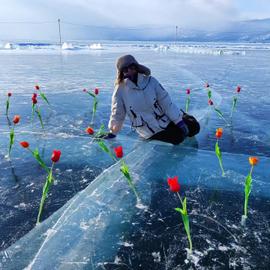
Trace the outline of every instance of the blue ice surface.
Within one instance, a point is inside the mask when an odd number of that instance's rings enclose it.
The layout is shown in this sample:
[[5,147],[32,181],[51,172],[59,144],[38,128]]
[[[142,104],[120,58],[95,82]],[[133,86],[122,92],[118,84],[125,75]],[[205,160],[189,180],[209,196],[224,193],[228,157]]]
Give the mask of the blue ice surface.
[[[140,224],[133,225],[130,220],[135,216],[142,215],[149,210],[136,206],[136,199],[120,172],[120,164],[116,163],[97,177],[88,187],[79,193],[54,214],[9,248],[1,253],[2,269],[24,269],[60,269],[96,269],[109,261],[113,262],[120,246],[131,244],[124,242],[125,237],[131,230],[133,226],[140,226]],[[224,162],[226,176],[222,178],[214,155],[211,151],[199,150],[193,147],[175,147],[166,145],[150,143],[138,143],[137,147],[125,159],[129,167],[143,205],[149,208],[152,198],[159,188],[167,189],[166,177],[179,175],[181,184],[189,187],[214,190],[232,191],[242,197],[245,177],[249,168],[246,155],[232,154],[224,154]],[[269,199],[269,182],[267,181],[268,173],[264,168],[269,164],[269,158],[261,158],[259,167],[255,169],[252,194],[256,197],[264,197]],[[241,216],[236,217],[235,225],[239,227]],[[226,200],[221,203],[226,204]]]
[[[13,242],[25,233],[19,234],[19,227],[24,233],[34,226],[43,182],[46,176],[26,151],[18,146],[19,141],[28,140],[33,147],[38,145],[46,162],[50,164],[51,149],[59,148],[64,153],[56,169],[57,185],[52,188],[47,201],[50,211],[44,210],[44,219],[59,208],[60,209],[16,243],[1,253],[1,266],[5,269],[17,269],[32,265],[34,269],[59,268],[97,266],[115,257],[124,235],[129,233],[130,227],[129,220],[135,216],[144,214],[145,210],[135,208],[136,202],[119,171],[119,164],[111,166],[113,162],[89,138],[83,130],[90,122],[92,101],[81,92],[83,88],[100,88],[98,113],[95,122],[94,128],[107,123],[110,107],[110,101],[115,73],[113,72],[116,58],[123,54],[132,52],[140,61],[150,67],[154,75],[170,93],[175,103],[183,108],[185,103],[185,89],[190,87],[192,91],[190,108],[200,120],[203,128],[196,140],[177,147],[156,143],[147,143],[140,141],[130,129],[127,121],[120,136],[108,144],[112,147],[122,143],[133,176],[138,187],[144,205],[149,206],[156,187],[153,182],[167,190],[166,176],[179,175],[181,183],[186,187],[235,192],[239,198],[238,215],[231,226],[238,226],[242,209],[243,185],[249,166],[247,159],[249,155],[260,155],[260,163],[255,169],[252,196],[269,199],[269,189],[267,169],[269,150],[269,122],[265,116],[269,114],[269,96],[265,94],[270,85],[269,51],[249,49],[245,56],[226,55],[222,56],[178,54],[172,51],[156,51],[136,45],[114,44],[114,49],[87,53],[66,52],[61,55],[57,53],[13,52],[0,54],[1,63],[0,72],[1,89],[12,90],[13,94],[11,101],[10,116],[20,114],[23,120],[16,128],[16,141],[10,162],[5,159],[7,148],[9,128],[4,113],[4,99],[0,116],[1,130],[0,140],[1,170],[0,199],[4,210],[1,216],[1,235],[16,231]],[[235,88],[239,83],[242,87],[232,125],[228,128],[207,105],[207,96],[203,85],[208,80],[214,93],[213,101],[228,117]],[[45,121],[45,131],[41,130],[37,119],[30,125],[31,107],[29,103],[35,83],[39,83],[53,105],[50,109],[43,103],[41,108]],[[213,150],[215,141],[215,128],[224,126],[224,136],[220,143],[222,148],[226,177],[222,178]],[[253,209],[259,215],[264,215],[264,209]],[[72,197],[94,179],[95,179],[85,190]],[[13,226],[6,226],[7,218]],[[68,200],[67,204],[60,208]]]

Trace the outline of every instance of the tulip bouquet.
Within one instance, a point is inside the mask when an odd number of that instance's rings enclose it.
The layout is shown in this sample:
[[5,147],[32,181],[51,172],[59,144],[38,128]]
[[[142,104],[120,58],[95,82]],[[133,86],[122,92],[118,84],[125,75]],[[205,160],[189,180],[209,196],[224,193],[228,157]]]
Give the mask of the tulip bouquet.
[[218,140],[222,137],[223,133],[223,129],[222,128],[218,128],[216,131],[216,138],[215,151],[217,158],[218,158],[220,167],[222,172],[222,176],[225,176],[225,173],[223,167],[222,158],[222,154],[220,150]]
[[7,96],[6,107],[6,114],[8,117],[8,113],[10,104],[10,98],[12,95],[12,93],[10,92],[7,94],[8,98]]
[[43,94],[45,93],[40,90],[40,86],[39,85],[35,85],[35,89],[39,92],[39,94],[44,101],[49,105],[50,105],[50,104],[45,94]]
[[42,129],[44,129],[44,126],[41,114],[40,109],[37,105],[37,95],[35,92],[32,96],[32,114],[31,121],[33,121],[34,115],[34,113],[36,113],[40,122]]
[[249,157],[249,162],[251,166],[250,171],[246,178],[245,183],[245,188],[244,193],[245,191],[244,209],[244,215],[242,215],[242,217],[241,224],[244,225],[247,218],[248,208],[248,202],[251,191],[252,183],[252,174],[254,166],[258,163],[259,159],[256,157]]
[[238,85],[236,89],[237,96],[234,96],[233,98],[233,102],[231,112],[231,116],[230,114],[231,118],[235,109],[239,93],[240,93],[241,89],[240,85],[239,87]]
[[190,89],[186,89],[187,98],[186,99],[186,113],[188,113],[189,106],[190,104],[190,93],[191,93]]
[[19,123],[20,119],[20,116],[19,115],[15,115],[13,119],[13,126],[10,131],[10,136],[9,136],[10,138],[9,143],[8,156],[10,159],[10,156],[13,144],[14,144],[15,137],[15,133],[14,131],[15,125]]
[[52,184],[53,184],[54,180],[52,173],[53,171],[54,164],[58,162],[60,158],[61,154],[61,151],[59,150],[53,150],[52,157],[51,155],[52,165],[47,176],[46,181],[43,187],[42,196],[40,204],[39,209],[37,220],[37,224],[40,223],[40,219],[44,205],[49,189]]
[[96,113],[98,102],[97,96],[99,93],[99,89],[97,88],[95,88],[93,92],[90,92],[85,89],[83,89],[83,93],[84,92],[88,94],[95,99],[94,100],[92,111],[92,116],[91,123],[95,122],[94,121],[94,118]]
[[175,208],[176,211],[181,213],[182,219],[189,244],[189,253],[192,253],[192,243],[190,229],[188,212],[187,211],[187,203],[186,196],[183,201],[179,193],[180,191],[180,185],[178,181],[178,176],[174,176],[176,177],[168,178],[167,180],[171,191],[176,193],[180,201],[182,208]]

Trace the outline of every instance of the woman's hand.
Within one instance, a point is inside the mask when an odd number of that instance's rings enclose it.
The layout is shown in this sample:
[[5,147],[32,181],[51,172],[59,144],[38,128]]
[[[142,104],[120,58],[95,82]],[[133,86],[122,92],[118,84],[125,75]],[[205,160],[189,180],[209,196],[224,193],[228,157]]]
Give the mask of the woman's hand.
[[121,126],[113,124],[111,127],[111,132],[114,133],[118,133],[120,131],[121,127]]

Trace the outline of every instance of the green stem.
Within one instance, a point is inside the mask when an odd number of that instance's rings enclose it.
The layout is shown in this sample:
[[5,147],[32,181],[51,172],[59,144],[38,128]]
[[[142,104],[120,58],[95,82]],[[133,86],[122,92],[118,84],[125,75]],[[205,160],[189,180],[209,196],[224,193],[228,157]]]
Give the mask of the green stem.
[[10,136],[10,140],[9,144],[8,157],[10,157],[11,152],[13,144],[14,144],[14,136],[15,138],[14,125],[12,129],[11,127]]
[[6,115],[8,115],[9,105],[9,96],[6,102]]
[[218,142],[218,138],[216,142],[215,149],[216,155],[218,159],[220,168],[221,168],[222,174],[222,176],[225,176],[225,172],[223,166],[221,153]]
[[93,124],[94,123],[94,119],[97,107],[98,102],[96,96],[94,96],[94,100],[92,112],[92,116],[91,123]]
[[222,176],[225,176],[225,172],[223,166],[221,158],[217,158],[219,159],[219,164],[222,172]]
[[44,129],[44,126],[42,118],[40,111],[40,110],[41,109],[37,108],[36,112],[38,116],[42,129]]
[[[247,219],[248,208],[249,194],[248,195],[245,191],[245,195],[244,210],[244,215]],[[252,165],[250,170],[249,175],[251,178],[252,180],[252,174],[254,166]],[[248,183],[245,183],[245,187],[247,184]]]
[[130,175],[128,167],[123,159],[121,159],[122,165],[125,168],[127,168],[127,172],[126,173],[121,170],[121,171],[125,177],[126,181],[127,179],[128,184],[134,193],[137,199],[139,200],[139,196],[137,191],[134,185]]
[[34,118],[35,105],[33,102],[32,107],[31,120],[31,124],[33,122]]
[[177,193],[178,197],[181,203],[182,209],[183,207],[183,202],[179,193],[178,191]]
[[52,183],[52,174],[54,163],[53,161],[52,166],[46,179],[46,181],[43,187],[43,189],[41,201],[40,203],[38,215],[36,224],[40,223],[40,219],[43,209],[44,205],[47,195],[47,194]]
[[190,98],[188,95],[186,102],[186,113],[188,113],[189,106],[190,102]]

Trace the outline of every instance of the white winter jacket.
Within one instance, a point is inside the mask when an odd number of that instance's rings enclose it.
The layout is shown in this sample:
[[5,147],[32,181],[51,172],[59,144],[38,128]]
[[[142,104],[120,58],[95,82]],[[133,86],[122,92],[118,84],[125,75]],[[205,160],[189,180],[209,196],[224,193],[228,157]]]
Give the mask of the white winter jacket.
[[116,125],[120,130],[125,119],[126,114],[129,116],[132,126],[142,138],[147,139],[166,128],[168,124],[172,121],[176,124],[183,119],[180,111],[172,102],[168,93],[154,77],[144,75],[139,73],[138,76],[137,86],[130,79],[125,79],[121,84],[116,86],[113,93],[112,100],[110,121],[109,122],[108,127],[111,131],[112,126]]

